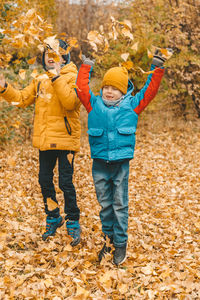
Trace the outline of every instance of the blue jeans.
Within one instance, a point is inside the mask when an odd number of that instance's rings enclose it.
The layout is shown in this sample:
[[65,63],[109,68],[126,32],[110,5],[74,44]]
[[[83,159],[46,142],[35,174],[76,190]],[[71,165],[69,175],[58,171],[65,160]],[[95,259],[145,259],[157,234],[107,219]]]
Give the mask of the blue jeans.
[[108,163],[102,160],[98,160],[94,159],[93,162],[92,173],[96,191],[98,201],[101,206],[100,217],[102,225],[102,230],[105,235],[112,239],[115,247],[122,247],[127,244],[128,236],[127,232],[128,228],[128,189],[129,167],[129,161],[127,160],[120,162],[112,163]]

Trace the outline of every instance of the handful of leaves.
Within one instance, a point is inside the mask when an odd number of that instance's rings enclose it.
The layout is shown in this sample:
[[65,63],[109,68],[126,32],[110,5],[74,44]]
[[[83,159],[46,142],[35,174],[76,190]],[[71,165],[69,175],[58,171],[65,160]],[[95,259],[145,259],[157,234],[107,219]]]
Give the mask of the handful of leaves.
[[[132,24],[129,20],[125,20],[122,22],[117,21],[114,17],[111,17],[111,24],[109,30],[104,30],[103,24],[100,26],[99,31],[90,31],[87,38],[93,50],[92,55],[94,57],[97,64],[102,64],[102,61],[105,61],[106,54],[113,56],[113,61],[118,61],[119,65],[123,66],[128,70],[139,70],[143,73],[147,75],[155,71],[151,71],[145,72],[139,65],[135,66],[132,57],[137,55],[141,57],[141,50],[145,47],[142,45],[140,40],[136,40],[132,31]],[[153,63],[157,66],[162,66],[163,63],[171,57],[173,53],[172,49],[168,48],[161,48],[151,45],[150,48],[148,44],[149,49],[146,49],[148,58],[153,59]],[[118,60],[116,57],[116,51],[118,54]],[[123,52],[120,53],[120,48]],[[124,49],[127,51],[123,51]]]

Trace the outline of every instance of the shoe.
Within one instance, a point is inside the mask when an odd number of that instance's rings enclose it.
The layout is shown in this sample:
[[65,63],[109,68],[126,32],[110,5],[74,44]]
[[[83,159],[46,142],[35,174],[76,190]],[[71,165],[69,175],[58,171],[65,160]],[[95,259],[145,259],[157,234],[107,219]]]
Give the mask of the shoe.
[[118,265],[123,263],[126,259],[126,246],[122,246],[124,247],[115,247],[114,256],[113,261],[115,265]]
[[111,252],[111,247],[106,246],[106,244],[105,242],[102,248],[98,254],[98,259],[100,263],[101,261],[106,254]]
[[81,233],[81,228],[79,222],[80,221],[69,220],[66,222],[66,226],[68,234],[69,235],[73,238],[72,242],[71,243],[70,242],[71,246],[75,246],[79,244],[81,239],[80,235]]
[[58,218],[48,217],[46,219],[46,231],[42,236],[43,241],[44,241],[50,236],[54,236],[57,229],[57,228],[61,227],[64,223],[64,221],[62,217],[60,215]]

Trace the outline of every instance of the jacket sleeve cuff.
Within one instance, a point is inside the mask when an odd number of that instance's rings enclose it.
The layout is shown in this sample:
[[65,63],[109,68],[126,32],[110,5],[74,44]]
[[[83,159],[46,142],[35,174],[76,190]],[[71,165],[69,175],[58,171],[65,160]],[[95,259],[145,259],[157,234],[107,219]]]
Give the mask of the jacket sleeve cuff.
[[166,69],[164,68],[166,67],[162,66],[159,67],[153,64],[151,64],[151,70],[158,69]]

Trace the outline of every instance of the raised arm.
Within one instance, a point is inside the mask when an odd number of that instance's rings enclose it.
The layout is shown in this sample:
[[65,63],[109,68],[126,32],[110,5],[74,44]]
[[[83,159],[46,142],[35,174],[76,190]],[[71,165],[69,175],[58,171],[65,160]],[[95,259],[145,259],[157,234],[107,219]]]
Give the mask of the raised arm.
[[4,76],[1,73],[0,80],[0,96],[2,96],[8,103],[15,102],[18,107],[26,107],[34,103],[35,99],[36,92],[35,91],[35,85],[33,81],[31,82],[29,86],[28,86],[22,90],[18,90],[14,88],[10,84],[6,83]]
[[78,106],[76,105],[80,105],[80,102],[74,89],[77,74],[77,70],[75,66],[75,65],[70,64],[73,66],[69,66],[69,70],[70,71],[65,74],[61,74],[63,73],[61,72],[60,76],[55,77],[55,79],[52,79],[52,85],[57,96],[63,107],[67,110],[73,110]]
[[76,90],[78,96],[80,100],[86,109],[88,113],[92,110],[92,99],[95,97],[90,89],[89,85],[92,69],[93,69],[94,61],[91,60],[86,58],[87,57],[83,56],[83,63],[80,68],[78,74],[76,82],[77,87]]
[[162,77],[163,77],[164,73],[164,69],[163,65],[166,60],[166,59],[170,58],[174,51],[170,48],[166,48],[165,51],[162,51],[157,49],[153,57],[151,68],[152,73],[148,76],[147,80],[144,86],[133,98],[133,103],[132,101],[134,111],[138,114],[140,114],[144,109],[156,95],[160,85]]
[[164,73],[164,68],[158,68],[154,65],[152,65],[151,68],[152,72],[154,69],[154,72],[148,76],[147,80],[144,86],[133,98],[134,99],[133,103],[133,107],[134,111],[138,114],[140,114],[155,96],[156,95],[160,85],[162,77],[163,77]]

